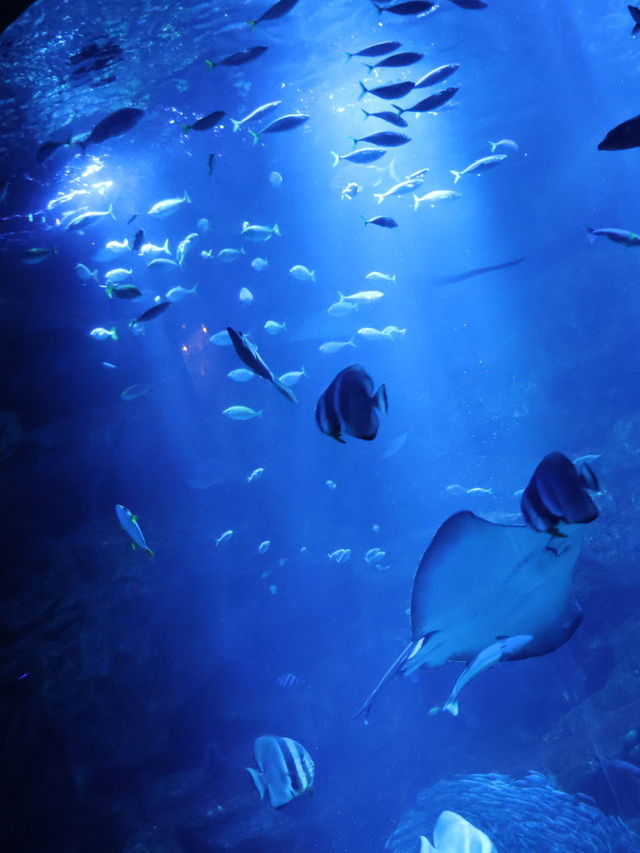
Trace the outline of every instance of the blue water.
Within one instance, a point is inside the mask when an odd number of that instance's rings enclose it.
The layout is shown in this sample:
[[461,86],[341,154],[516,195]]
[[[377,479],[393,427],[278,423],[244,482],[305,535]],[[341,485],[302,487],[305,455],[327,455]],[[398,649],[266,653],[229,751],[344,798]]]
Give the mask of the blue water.
[[[602,809],[640,826],[640,792],[633,776],[618,783],[597,774],[605,758],[637,761],[637,568],[640,450],[637,256],[601,236],[590,246],[585,227],[639,228],[636,183],[639,151],[601,152],[595,147],[609,129],[637,113],[637,49],[625,3],[515,5],[499,0],[477,12],[446,2],[425,18],[379,15],[367,0],[320,3],[302,0],[288,15],[250,30],[244,22],[268,8],[260,3],[102,6],[37,2],[0,37],[3,109],[0,171],[9,188],[0,209],[3,274],[0,315],[4,353],[1,448],[3,567],[2,593],[3,849],[27,851],[380,851],[420,790],[459,774],[547,772],[568,793],[588,790]],[[377,700],[367,727],[353,715],[410,636],[407,611],[414,570],[440,523],[461,508],[500,522],[520,522],[518,495],[542,457],[554,449],[569,455],[597,454],[600,517],[588,527],[574,582],[585,620],[570,643],[546,657],[496,666],[464,689],[459,718],[426,712],[444,701],[462,668],[457,662],[393,683]],[[449,61],[461,66],[447,84],[461,89],[438,114],[406,115],[410,140],[369,167],[331,160],[351,149],[349,136],[396,129],[360,113],[392,108],[369,94],[358,103],[359,79],[371,86],[411,79]],[[389,407],[374,441],[334,442],[314,424],[315,402],[339,370],[356,361],[388,389]],[[306,746],[316,765],[315,792],[276,811],[259,799],[247,773],[256,736],[291,736]],[[374,197],[418,169],[429,169],[419,193],[454,188],[452,173],[491,153],[488,140],[514,139],[520,149],[482,176],[465,175],[454,187],[463,197],[414,210],[411,194],[376,204]],[[293,405],[261,378],[236,384],[226,374],[242,365],[232,347],[217,347],[208,338],[228,326],[249,334],[275,375],[305,368]],[[132,252],[100,261],[106,242],[133,238],[139,227],[157,245],[200,233],[182,268],[165,276]],[[87,149],[64,145],[41,165],[35,155],[42,142],[83,135],[110,112],[131,105],[146,113],[128,133]],[[343,52],[391,39],[426,56],[418,65],[369,74],[356,56],[346,63]],[[276,98],[283,105],[257,126],[290,112],[311,116],[301,128],[253,140],[229,122]],[[103,48],[110,39],[122,49],[107,66],[72,76],[70,58],[92,42]],[[128,324],[172,286],[199,288],[134,334]],[[108,268],[131,267],[140,300],[109,299],[100,285]],[[385,296],[340,319],[326,314],[337,294],[376,289]],[[135,512],[154,558],[132,549],[114,514],[116,503]],[[64,230],[69,214],[110,207],[114,214],[80,233]],[[205,65],[254,44],[269,47],[263,56],[239,68]],[[152,204],[188,192],[192,201],[164,220],[146,214]],[[220,108],[227,116],[214,130],[184,134],[182,125]],[[242,222],[279,227],[281,235],[256,244],[241,236]],[[367,341],[356,330],[391,325],[407,331],[393,340]],[[230,405],[248,405],[262,416],[242,423],[221,414]],[[32,246],[57,249],[39,265],[25,265],[20,255]],[[443,279],[520,259],[521,264],[447,283]],[[354,337],[357,346],[326,356],[318,346]],[[214,258],[220,249],[244,247],[247,253],[228,265]],[[315,271],[316,283],[297,281],[288,272],[297,263]],[[362,217],[396,218],[397,229],[363,226]],[[78,262],[98,271],[99,281],[82,281],[74,271]],[[118,340],[93,340],[94,327],[117,328]],[[488,491],[465,496],[446,489],[452,483]],[[373,546],[387,552],[378,565],[363,560]],[[287,323],[278,336],[264,332],[267,319]],[[133,383],[147,392],[129,401],[120,396]],[[350,560],[338,565],[327,554],[351,548]],[[362,190],[350,201],[340,193],[353,180]],[[372,270],[396,276],[395,282],[366,280]],[[257,273],[249,263],[255,257],[267,258],[269,268]],[[410,105],[430,93],[423,88],[401,100]],[[243,286],[255,296],[247,307],[237,298]]]

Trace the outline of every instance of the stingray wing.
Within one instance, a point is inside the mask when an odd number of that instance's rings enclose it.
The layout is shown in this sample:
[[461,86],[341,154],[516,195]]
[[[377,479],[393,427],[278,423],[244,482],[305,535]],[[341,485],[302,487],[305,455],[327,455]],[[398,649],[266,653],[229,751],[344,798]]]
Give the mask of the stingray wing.
[[453,515],[442,524],[423,556],[414,580],[411,601],[412,640],[425,639],[421,647],[402,669],[407,673],[423,665],[438,666],[449,660],[471,660],[500,637],[530,634],[533,638],[517,657],[530,657],[550,652],[567,640],[575,628],[580,610],[573,596],[572,572],[580,551],[582,538],[577,528],[563,528],[563,537],[556,537],[524,527],[496,524],[482,519],[467,510]]

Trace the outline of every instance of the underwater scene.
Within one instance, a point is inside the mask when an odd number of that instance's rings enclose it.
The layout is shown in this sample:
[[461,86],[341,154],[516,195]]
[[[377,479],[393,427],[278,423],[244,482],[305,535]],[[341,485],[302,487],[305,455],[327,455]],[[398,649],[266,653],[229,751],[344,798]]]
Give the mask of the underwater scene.
[[640,8],[616,0],[582,3],[498,0],[253,0],[108,3],[36,0],[1,33],[0,244],[3,271],[0,316],[4,362],[0,406],[1,850],[10,853],[370,853],[631,853],[640,850],[640,345],[640,209],[636,185],[640,159]]

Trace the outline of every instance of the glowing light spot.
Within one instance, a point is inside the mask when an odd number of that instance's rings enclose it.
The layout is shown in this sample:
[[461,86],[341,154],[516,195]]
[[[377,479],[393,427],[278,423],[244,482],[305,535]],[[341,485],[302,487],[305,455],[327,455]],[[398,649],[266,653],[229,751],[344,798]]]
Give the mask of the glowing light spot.
[[181,348],[183,353],[188,353],[188,346],[183,344]]
[[208,333],[208,330],[206,326],[205,325],[201,325],[202,332],[206,334]]

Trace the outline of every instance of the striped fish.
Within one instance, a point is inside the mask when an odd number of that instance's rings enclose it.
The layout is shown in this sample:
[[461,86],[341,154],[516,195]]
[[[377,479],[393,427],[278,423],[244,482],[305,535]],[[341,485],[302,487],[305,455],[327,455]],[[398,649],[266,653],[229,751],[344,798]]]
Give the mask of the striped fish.
[[267,735],[256,738],[254,749],[255,757],[259,770],[247,767],[262,800],[268,790],[271,805],[275,808],[279,808],[306,791],[313,792],[314,763],[306,749],[300,743],[290,738]]

